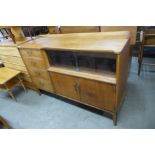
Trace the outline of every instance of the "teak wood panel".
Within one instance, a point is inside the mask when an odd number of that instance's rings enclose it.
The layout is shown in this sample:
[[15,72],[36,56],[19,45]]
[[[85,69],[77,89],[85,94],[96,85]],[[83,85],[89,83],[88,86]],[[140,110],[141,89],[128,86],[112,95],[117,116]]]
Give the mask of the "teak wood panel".
[[108,32],[80,33],[60,34],[55,34],[51,35],[48,37],[40,37],[18,46],[21,49],[31,49],[36,50],[34,49],[42,50],[46,50],[51,49],[49,50],[66,51],[72,51],[77,52],[81,51],[86,53],[90,52],[107,53],[117,53],[115,54],[121,53],[124,46],[129,39],[130,37],[130,33],[126,31],[117,32]]
[[56,94],[70,98],[76,100],[80,100],[80,98],[78,90],[78,79],[75,77],[65,75],[51,72],[50,74],[51,76],[52,82],[53,80],[54,87]]
[[128,42],[124,48],[123,52],[121,54],[117,55],[117,59],[116,66],[117,70],[116,71],[117,87],[116,93],[117,91],[117,98],[116,96],[117,102],[117,108],[121,102],[125,94],[126,84],[127,83],[128,75],[130,67],[130,63],[131,57],[129,49],[129,40]]
[[49,73],[48,74],[47,70],[44,70],[36,68],[29,68],[30,72],[31,72],[31,76],[34,78],[38,78],[46,80],[50,80]]
[[43,90],[50,92],[53,92],[53,88],[48,71],[47,70],[48,66],[47,62],[46,58],[47,59],[45,54],[42,53],[45,51],[39,50],[22,49],[20,49],[20,52],[24,61],[29,72],[31,76],[31,78],[36,87]]
[[114,111],[115,107],[116,97],[115,98],[116,90],[116,86],[114,85],[109,84],[101,82],[94,81],[92,80],[88,80],[80,78],[79,80],[80,86],[80,93],[81,101],[85,103],[89,104],[93,106],[104,110],[105,109],[109,111]]
[[59,33],[59,29],[58,26],[48,26],[48,33],[50,34],[54,34]]
[[47,69],[46,65],[44,61],[45,60],[40,59],[30,58],[25,58],[25,64],[31,68],[45,69]]
[[27,49],[20,49],[20,51],[23,57],[26,58],[31,58],[38,59],[36,58],[43,59],[42,57],[42,53],[41,50],[37,50]]
[[99,32],[99,26],[61,26],[60,29],[60,33],[77,33],[92,32]]
[[98,109],[102,109],[113,112],[115,108],[116,96],[116,92],[115,85],[107,84],[108,83],[103,83],[92,80],[88,80],[81,78],[75,77],[57,73],[51,72],[50,71],[51,78],[53,82],[56,94],[67,97],[68,98],[76,100],[91,106],[98,108]]

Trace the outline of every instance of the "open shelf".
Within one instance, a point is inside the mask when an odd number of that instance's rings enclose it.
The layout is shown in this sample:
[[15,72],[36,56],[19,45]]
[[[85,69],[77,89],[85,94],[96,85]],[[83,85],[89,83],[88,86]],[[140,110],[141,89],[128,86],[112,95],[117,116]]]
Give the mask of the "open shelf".
[[54,72],[67,75],[79,77],[87,79],[95,80],[97,81],[109,83],[114,84],[116,84],[116,78],[114,73],[110,72],[103,72],[105,73],[101,72],[103,73],[95,72],[95,73],[91,71],[87,70],[79,71],[77,71],[73,69],[65,67],[59,67],[51,66],[48,70],[48,71],[53,72]]

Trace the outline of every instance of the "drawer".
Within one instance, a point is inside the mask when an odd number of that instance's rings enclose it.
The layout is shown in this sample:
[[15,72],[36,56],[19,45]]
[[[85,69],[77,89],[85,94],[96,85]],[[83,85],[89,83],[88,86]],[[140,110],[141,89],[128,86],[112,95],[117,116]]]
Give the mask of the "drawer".
[[25,66],[23,61],[21,57],[12,56],[0,55],[0,58],[2,61],[8,63],[6,62],[16,64],[18,65]]
[[32,81],[29,75],[25,74],[22,74],[21,77],[24,81],[32,82]]
[[25,58],[24,60],[25,64],[29,67],[28,68],[32,69],[30,68],[46,69],[46,66],[44,61],[40,59],[36,59],[38,60],[31,58],[27,59],[29,58]]
[[46,91],[53,92],[53,87],[51,83],[51,81],[44,80],[39,78],[33,78],[34,83],[38,88]]
[[20,51],[23,57],[26,58],[26,57],[30,58],[43,59],[42,52],[39,50],[25,49],[20,49]]
[[0,55],[14,56],[21,57],[19,52],[17,48],[15,47],[0,47]]
[[26,67],[22,66],[9,63],[5,63],[4,61],[5,68],[6,67],[18,70],[24,72],[28,73],[27,72],[27,71]]
[[31,76],[36,78],[40,77],[39,78],[46,80],[50,80],[50,78],[49,73],[45,70],[41,70],[33,68],[31,68],[30,71]]

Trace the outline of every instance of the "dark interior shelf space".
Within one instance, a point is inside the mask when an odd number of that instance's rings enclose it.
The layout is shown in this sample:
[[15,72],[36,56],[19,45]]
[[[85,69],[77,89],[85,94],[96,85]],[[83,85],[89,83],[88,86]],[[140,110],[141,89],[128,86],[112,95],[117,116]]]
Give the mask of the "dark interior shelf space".
[[116,71],[116,57],[114,54],[110,54],[102,53],[104,54],[98,53],[88,53],[90,52],[84,53],[80,52],[56,51],[47,51],[48,58],[51,66],[59,67],[63,67],[80,71],[84,71],[86,70],[91,72],[91,71],[95,73],[96,72],[100,73],[104,72],[115,73]]

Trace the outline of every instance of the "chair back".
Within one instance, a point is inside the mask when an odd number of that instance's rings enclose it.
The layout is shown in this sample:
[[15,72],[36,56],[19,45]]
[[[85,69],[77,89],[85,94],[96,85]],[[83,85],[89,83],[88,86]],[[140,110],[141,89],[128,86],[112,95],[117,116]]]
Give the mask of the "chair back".
[[101,26],[101,32],[114,31],[130,31],[131,35],[130,45],[135,45],[136,42],[137,28],[136,26]]
[[60,33],[77,33],[92,32],[99,32],[99,26],[60,26]]
[[155,45],[155,30],[151,29],[147,29],[149,30],[144,30],[143,35],[143,45],[151,45],[149,46],[154,45]]

